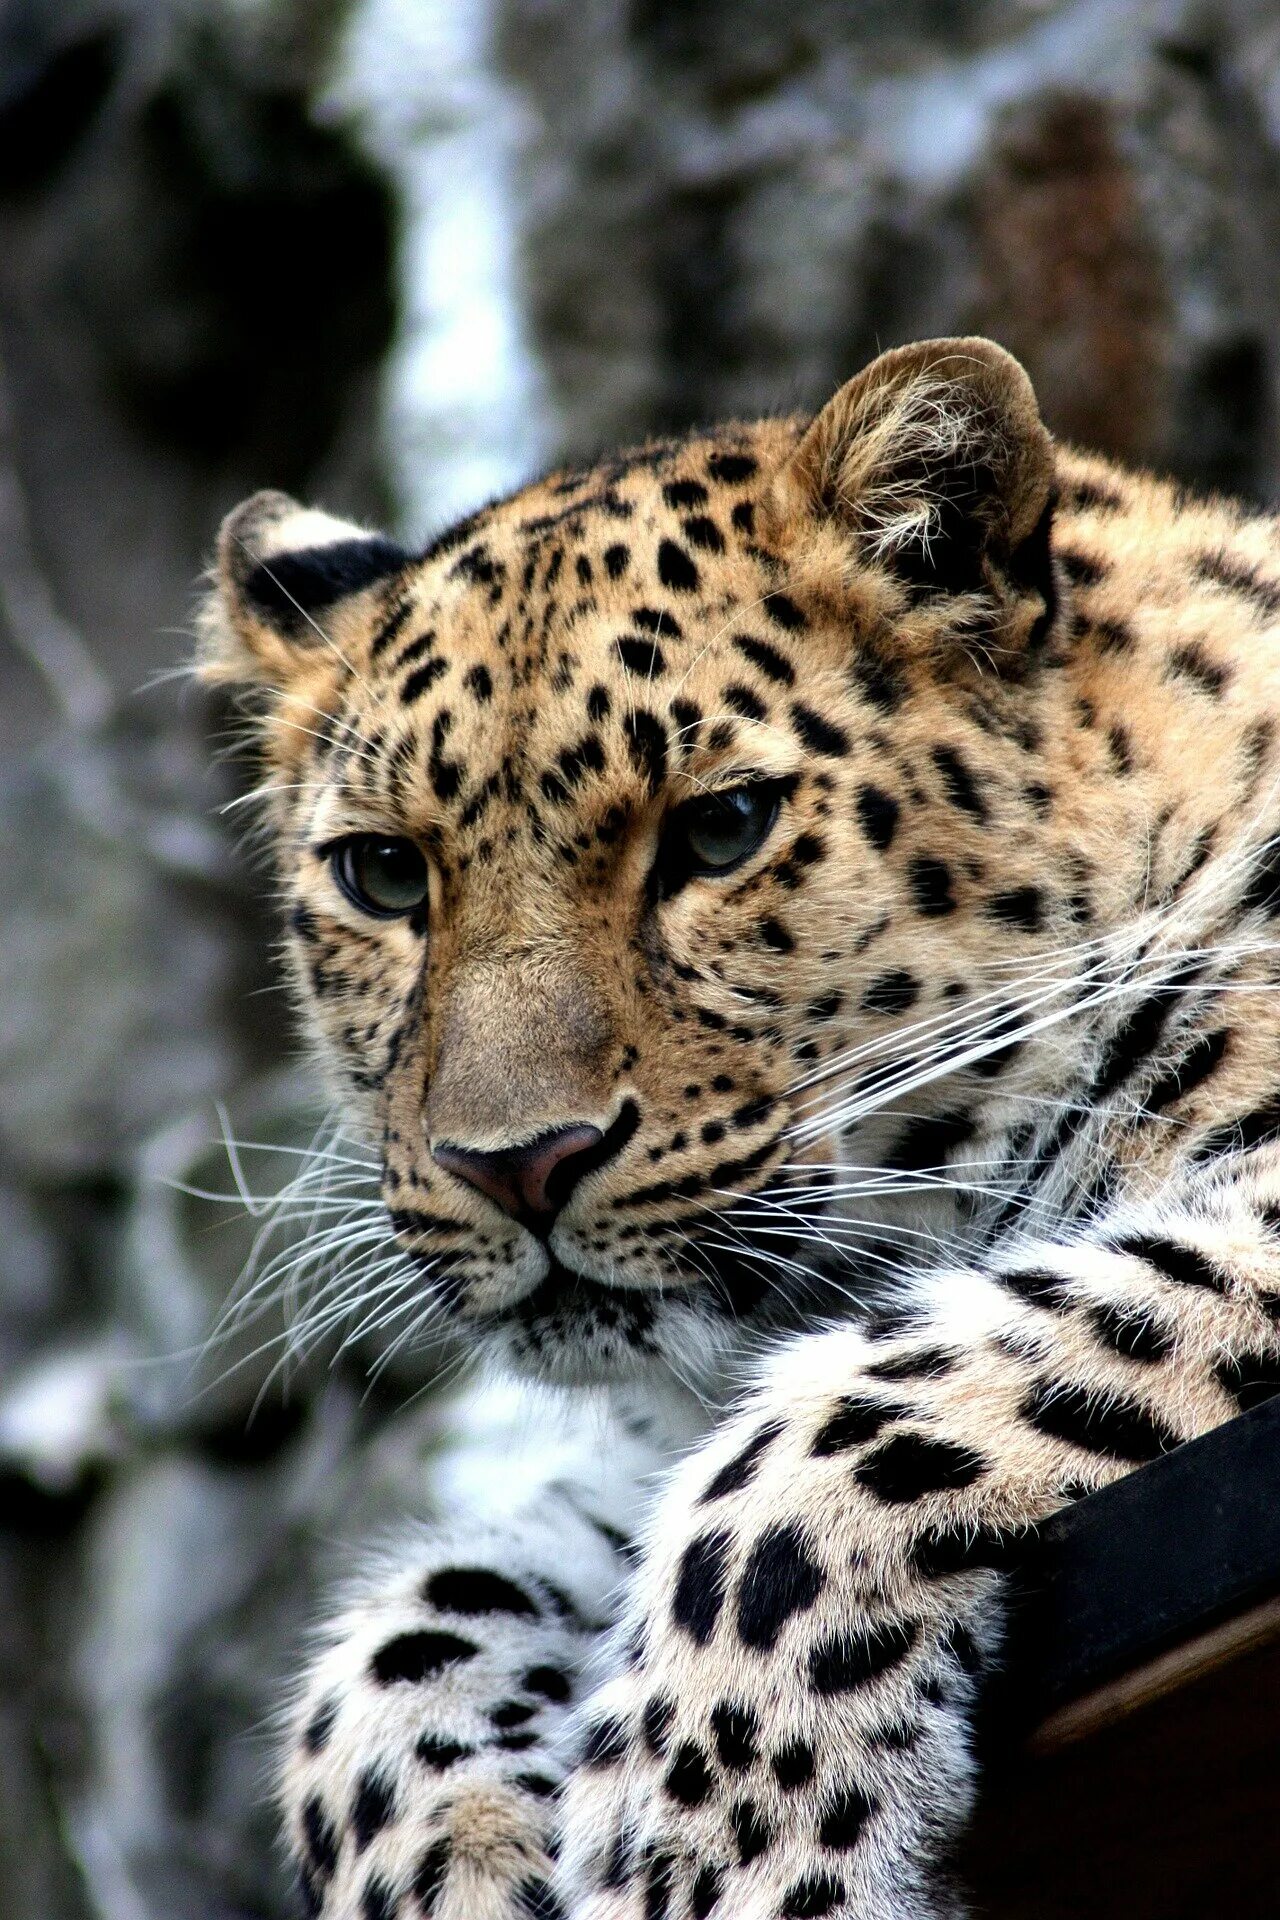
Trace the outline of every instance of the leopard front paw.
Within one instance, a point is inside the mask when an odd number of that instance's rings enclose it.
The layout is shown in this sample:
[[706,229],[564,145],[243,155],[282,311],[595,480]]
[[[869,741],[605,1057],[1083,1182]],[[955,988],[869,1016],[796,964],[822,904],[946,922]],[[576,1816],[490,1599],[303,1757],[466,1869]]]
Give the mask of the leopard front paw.
[[442,1794],[419,1794],[362,1781],[345,1830],[326,1819],[317,1800],[305,1803],[297,1832],[304,1913],[328,1920],[398,1920],[409,1913],[427,1920],[557,1920],[560,1913],[549,1884],[550,1865],[545,1802],[517,1784],[483,1776],[457,1782]]
[[[521,1920],[557,1914],[549,1889],[551,1808],[565,1771],[564,1752],[579,1649],[575,1630],[531,1579],[523,1587],[478,1569],[454,1569],[409,1582],[406,1590],[353,1610],[315,1663],[294,1713],[281,1787],[287,1832],[298,1865],[304,1912],[335,1920]],[[430,1605],[427,1591],[458,1603],[450,1613]]]

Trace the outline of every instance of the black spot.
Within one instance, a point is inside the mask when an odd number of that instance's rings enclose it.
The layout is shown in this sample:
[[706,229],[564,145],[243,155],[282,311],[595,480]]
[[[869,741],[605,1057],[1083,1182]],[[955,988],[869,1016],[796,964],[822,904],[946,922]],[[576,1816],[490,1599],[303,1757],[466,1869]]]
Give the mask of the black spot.
[[670,708],[672,718],[676,725],[679,744],[683,747],[695,746],[703,715],[699,708],[692,702],[682,699],[673,699]]
[[399,1901],[395,1892],[384,1880],[375,1874],[370,1876],[363,1889],[361,1896],[360,1920],[397,1920]]
[[479,702],[486,703],[492,698],[493,688],[492,679],[488,669],[482,664],[478,664],[469,670],[464,677],[463,684],[475,697]]
[[764,1452],[783,1429],[781,1421],[771,1421],[763,1424],[732,1459],[714,1475],[701,1496],[703,1502],[713,1501],[740,1490],[754,1478]]
[[565,1911],[546,1879],[539,1877],[533,1877],[523,1882],[518,1891],[519,1913],[526,1920],[566,1920]]
[[1280,1101],[1272,1101],[1206,1133],[1196,1144],[1194,1155],[1196,1161],[1214,1160],[1226,1154],[1243,1153],[1280,1136]]
[[803,1740],[795,1739],[773,1755],[770,1762],[771,1769],[783,1792],[794,1792],[806,1784],[813,1776],[815,1764],[814,1750]]
[[918,1346],[870,1365],[866,1370],[868,1377],[880,1380],[896,1381],[918,1379],[936,1379],[945,1377],[955,1370],[958,1359],[957,1351],[938,1345]]
[[745,1867],[767,1851],[773,1840],[772,1829],[756,1804],[748,1798],[734,1804],[730,1816],[741,1866]]
[[[414,602],[410,599],[404,599],[394,607],[375,634],[370,644],[368,654],[370,662],[377,660],[394,642],[414,610]],[[426,636],[429,645],[433,636]]]
[[673,1862],[666,1852],[658,1852],[650,1862],[645,1881],[643,1920],[667,1920],[673,1883]]
[[885,1504],[908,1504],[932,1492],[959,1490],[972,1484],[988,1470],[988,1464],[979,1453],[960,1443],[918,1433],[897,1433],[867,1455],[855,1470],[855,1478]]
[[351,1816],[356,1854],[362,1853],[379,1831],[391,1823],[395,1815],[395,1795],[392,1783],[372,1768],[366,1768],[358,1778]]
[[1090,479],[1079,479],[1072,482],[1067,490],[1066,505],[1077,510],[1090,510],[1103,513],[1118,512],[1123,505],[1123,499],[1120,494]]
[[1025,885],[993,895],[985,904],[984,910],[987,917],[1000,923],[1029,932],[1039,931],[1043,922],[1043,897],[1040,889],[1032,885]]
[[557,1782],[546,1774],[535,1772],[526,1772],[514,1776],[512,1784],[519,1789],[539,1798],[550,1798],[557,1792]]
[[852,1630],[827,1636],[812,1649],[809,1662],[810,1683],[816,1692],[827,1695],[853,1690],[884,1673],[904,1659],[916,1642],[919,1630],[917,1620],[885,1621],[861,1630]]
[[[488,549],[482,542],[459,556],[450,569],[449,577],[462,579],[484,586],[491,586],[503,576],[504,569],[501,563],[494,561]],[[557,549],[557,561],[562,558],[561,550]]]
[[586,1766],[605,1766],[615,1764],[625,1757],[628,1747],[628,1733],[623,1722],[613,1717],[608,1717],[591,1724],[586,1731],[582,1749],[582,1764]]
[[733,506],[731,513],[731,521],[736,530],[749,536],[755,532],[755,511],[753,503],[749,501],[740,501]]
[[917,978],[906,970],[896,969],[878,976],[870,982],[864,992],[861,1003],[863,1010],[870,1013],[895,1014],[909,1010],[919,999],[921,987]]
[[943,779],[948,798],[955,807],[969,814],[979,822],[988,819],[988,808],[975,783],[972,772],[958,751],[946,744],[933,747],[932,757]]
[[715,481],[725,484],[740,484],[754,476],[757,470],[757,462],[753,457],[744,454],[716,453],[709,457],[707,465],[708,472]]
[[1213,1074],[1225,1054],[1230,1038],[1229,1030],[1220,1029],[1195,1037],[1182,1060],[1159,1076],[1147,1091],[1144,1104],[1148,1112],[1157,1112],[1188,1094]]
[[382,1685],[404,1682],[416,1684],[433,1677],[449,1665],[469,1660],[479,1651],[474,1643],[448,1632],[420,1630],[397,1635],[376,1651],[371,1662],[371,1671],[375,1680]]
[[616,650],[624,666],[630,671],[647,678],[657,677],[665,672],[666,664],[661,648],[654,642],[634,637],[622,637],[616,643]]
[[607,573],[611,579],[616,580],[621,577],[629,562],[630,556],[628,547],[623,544],[613,544],[606,549],[603,556]]
[[663,585],[672,591],[689,592],[697,589],[699,582],[698,568],[690,555],[677,543],[665,537],[660,543],[658,551],[658,575]]
[[759,933],[762,943],[779,953],[788,953],[794,950],[795,942],[789,931],[775,918],[770,917],[760,922]]
[[567,1675],[557,1668],[547,1665],[539,1665],[529,1670],[523,1675],[520,1684],[524,1690],[535,1693],[554,1703],[563,1704],[570,1700],[572,1692],[571,1683]]
[[450,1567],[438,1571],[426,1581],[425,1594],[428,1603],[443,1611],[467,1614],[503,1613],[535,1618],[541,1610],[525,1590],[505,1577],[487,1569]]
[[1119,1255],[1137,1258],[1156,1269],[1163,1277],[1178,1284],[1196,1286],[1219,1294],[1226,1293],[1227,1287],[1225,1276],[1206,1254],[1184,1243],[1153,1235],[1130,1234],[1112,1243],[1112,1251]]
[[771,1649],[788,1619],[813,1605],[826,1581],[823,1570],[812,1556],[800,1526],[791,1523],[769,1527],[754,1544],[742,1573],[737,1604],[737,1625],[740,1638],[748,1647]]
[[761,604],[769,618],[786,631],[799,631],[807,625],[805,616],[793,600],[785,593],[774,591],[765,595]]
[[[1175,981],[1171,980],[1167,989],[1152,994],[1137,1004],[1121,1026],[1110,1038],[1091,1090],[1092,1099],[1101,1098],[1118,1088],[1157,1047],[1177,1002]],[[1185,979],[1191,968],[1183,966],[1179,977]]]
[[1280,839],[1273,839],[1265,844],[1258,852],[1253,873],[1241,899],[1242,911],[1261,911],[1269,918],[1280,918]]
[[706,1644],[712,1637],[724,1602],[731,1537],[727,1532],[714,1531],[696,1537],[686,1548],[682,1557],[672,1603],[672,1620],[699,1644]]
[[433,1771],[444,1772],[460,1760],[471,1756],[475,1749],[469,1745],[437,1737],[425,1731],[419,1736],[414,1749],[417,1760]]
[[818,1873],[805,1875],[790,1885],[783,1896],[781,1920],[820,1920],[843,1901],[845,1894],[844,1882],[832,1876]]
[[648,1701],[643,1711],[641,1725],[644,1739],[651,1752],[660,1757],[665,1753],[675,1713],[674,1703],[668,1698],[656,1695]]
[[449,1869],[451,1853],[451,1842],[446,1838],[437,1841],[425,1852],[414,1875],[412,1890],[424,1916],[429,1920],[443,1887]]
[[909,881],[917,909],[922,914],[928,917],[943,917],[955,911],[956,903],[952,891],[952,876],[950,868],[941,860],[928,856],[917,856],[911,862],[908,869]]
[[1020,1413],[1038,1431],[1088,1452],[1139,1463],[1155,1459],[1178,1444],[1178,1437],[1163,1420],[1126,1396],[1097,1396],[1081,1384],[1042,1379],[1035,1384],[1024,1400]]
[[667,770],[667,736],[661,723],[653,714],[644,709],[638,709],[624,717],[624,726],[629,756],[638,774],[645,779],[652,792],[657,793],[665,782]]
[[732,644],[769,679],[777,684],[789,686],[795,683],[795,672],[789,660],[775,647],[767,642],[743,635],[736,635]]
[[536,1716],[538,1709],[530,1703],[511,1700],[499,1703],[490,1710],[488,1717],[491,1725],[501,1730],[506,1730],[523,1726]]
[[611,708],[611,700],[607,688],[600,684],[596,684],[591,689],[587,697],[587,709],[591,720],[598,722],[607,717]]
[[1142,1308],[1117,1301],[1110,1301],[1090,1308],[1089,1318],[1100,1338],[1124,1357],[1150,1364],[1161,1362],[1172,1350],[1174,1342],[1172,1333]]
[[650,633],[676,639],[682,638],[682,630],[677,620],[669,611],[640,606],[632,609],[630,617],[633,624]]
[[558,762],[561,776],[570,789],[576,789],[582,782],[588,772],[603,773],[606,764],[604,752],[599,739],[595,734],[590,733],[585,735],[572,746],[560,751]]
[[665,484],[662,490],[664,500],[668,505],[676,509],[692,508],[704,504],[708,498],[707,488],[700,482],[692,479],[679,479]]
[[962,1522],[929,1530],[917,1537],[911,1548],[910,1558],[913,1568],[925,1579],[942,1578],[959,1573],[986,1569],[999,1570],[1004,1568],[1014,1547],[1024,1535],[1024,1530],[1003,1530],[991,1527],[975,1527]]
[[730,710],[747,719],[756,722],[764,721],[767,713],[765,705],[751,689],[740,683],[732,683],[723,688],[723,702]]
[[855,1846],[867,1821],[876,1810],[876,1803],[855,1784],[850,1784],[824,1808],[819,1828],[819,1840],[822,1845],[833,1850],[847,1851]]
[[796,700],[791,706],[791,714],[796,733],[803,745],[812,752],[830,758],[844,757],[849,751],[849,739],[844,730],[825,719],[812,708]]
[[1280,1360],[1273,1353],[1243,1352],[1218,1362],[1214,1368],[1215,1377],[1242,1413],[1262,1404],[1280,1392]]
[[1253,603],[1254,608],[1269,618],[1280,613],[1280,583],[1266,580],[1248,563],[1233,558],[1222,552],[1200,555],[1195,564],[1195,574],[1202,580],[1221,587]]
[[1114,768],[1118,775],[1125,776],[1132,772],[1134,762],[1130,737],[1126,729],[1118,723],[1114,723],[1108,730],[1108,744]]
[[892,1401],[870,1399],[856,1395],[847,1395],[840,1400],[834,1413],[829,1416],[815,1437],[810,1451],[816,1457],[828,1457],[864,1444],[875,1437],[888,1421],[908,1415],[910,1410],[902,1404]]
[[448,663],[444,658],[438,657],[426,662],[411,673],[404,682],[399,695],[402,704],[411,705],[448,671]]
[[879,851],[887,850],[894,837],[900,814],[899,801],[873,784],[865,784],[859,788],[856,802],[860,823],[869,842]]
[[1106,569],[1102,563],[1075,550],[1059,549],[1057,556],[1065,574],[1071,583],[1078,586],[1092,586],[1098,584],[1105,577]]
[[882,654],[868,647],[856,653],[849,669],[851,678],[866,699],[882,713],[893,713],[901,707],[906,696],[906,685],[898,668]]
[[305,1851],[309,1867],[322,1880],[330,1878],[336,1867],[340,1844],[339,1836],[326,1814],[318,1796],[313,1794],[306,1801],[302,1810],[302,1822]]
[[694,1742],[686,1741],[677,1749],[664,1780],[664,1787],[671,1797],[687,1807],[699,1806],[708,1797],[713,1785],[713,1779],[704,1756]]
[[750,1767],[758,1756],[759,1723],[751,1708],[722,1701],[712,1711],[711,1724],[721,1765],[732,1771],[743,1771]]
[[693,1920],[707,1920],[719,1900],[723,1884],[723,1876],[720,1870],[708,1864],[700,1870],[695,1880],[690,1897]]
[[687,516],[682,522],[682,531],[691,545],[702,551],[717,553],[724,551],[724,537],[715,523],[708,515]]
[[1064,1310],[1072,1303],[1069,1283],[1060,1275],[1046,1269],[1026,1268],[999,1272],[996,1276],[1001,1286],[1026,1303],[1054,1311]]
[[306,1727],[303,1738],[303,1746],[308,1753],[315,1755],[323,1751],[328,1742],[339,1711],[339,1702],[331,1698],[322,1702],[316,1709]]
[[433,720],[428,773],[433,790],[439,799],[446,802],[455,795],[460,785],[461,771],[459,764],[444,757],[444,744],[452,725],[452,714],[447,710],[442,710]]
[[1211,660],[1200,647],[1191,642],[1171,649],[1168,658],[1169,674],[1189,681],[1200,691],[1215,699],[1220,697],[1231,676],[1228,668]]
[[827,1021],[836,1017],[844,1007],[844,995],[838,991],[832,991],[809,1002],[806,1011],[809,1018],[820,1021]]

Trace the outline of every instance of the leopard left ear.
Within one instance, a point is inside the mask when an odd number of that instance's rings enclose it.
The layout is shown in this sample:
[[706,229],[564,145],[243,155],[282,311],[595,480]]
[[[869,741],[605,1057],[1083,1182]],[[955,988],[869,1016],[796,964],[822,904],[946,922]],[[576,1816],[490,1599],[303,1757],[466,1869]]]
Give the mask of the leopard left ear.
[[212,586],[199,613],[199,672],[209,682],[282,690],[320,665],[344,660],[346,604],[406,567],[411,556],[393,540],[300,504],[281,492],[265,491],[254,495],[227,515],[220,530]]
[[781,537],[815,521],[836,532],[858,562],[875,566],[897,584],[908,608],[934,607],[955,629],[971,629],[983,655],[1011,665],[1048,637],[1056,606],[1051,544],[1054,474],[1053,446],[1026,372],[1012,356],[987,338],[963,337],[924,342],[886,352],[846,384],[813,420],[771,487],[772,526]]

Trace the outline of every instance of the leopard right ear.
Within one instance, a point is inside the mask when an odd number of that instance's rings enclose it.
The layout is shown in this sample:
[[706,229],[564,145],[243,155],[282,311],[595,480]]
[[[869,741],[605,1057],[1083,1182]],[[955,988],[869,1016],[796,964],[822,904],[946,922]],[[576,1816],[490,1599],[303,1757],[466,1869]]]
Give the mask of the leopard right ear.
[[359,627],[348,615],[362,611],[361,596],[403,569],[412,557],[390,538],[303,506],[282,492],[262,491],[229,513],[220,530],[211,584],[198,614],[198,673],[213,684],[282,689],[303,676],[311,679],[319,665],[345,666]]

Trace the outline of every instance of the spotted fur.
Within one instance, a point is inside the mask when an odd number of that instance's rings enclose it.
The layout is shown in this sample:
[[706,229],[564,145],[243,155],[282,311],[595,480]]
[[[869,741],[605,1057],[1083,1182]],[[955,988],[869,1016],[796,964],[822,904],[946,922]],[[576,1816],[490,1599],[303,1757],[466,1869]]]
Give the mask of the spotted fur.
[[[887,353],[811,420],[743,423],[547,477],[414,552],[263,494],[227,521],[203,625],[206,674],[249,690],[299,997],[345,1111],[378,1148],[386,1216],[425,1325],[447,1322],[470,1348],[569,1388],[623,1378],[648,1413],[622,1420],[624,1467],[598,1498],[551,1486],[517,1522],[410,1540],[333,1625],[296,1702],[283,1793],[308,1911],[338,1920],[512,1920],[517,1914],[587,1920],[918,1920],[964,1910],[946,1863],[975,1791],[970,1708],[1001,1647],[1004,1555],[1028,1527],[1280,1388],[1280,1056],[1276,1044],[1280,547],[1274,522],[1051,444],[1023,371],[990,342],[961,339]],[[765,782],[777,811],[758,849],[723,875],[684,870],[664,854],[678,810],[700,792]],[[430,897],[411,915],[371,920],[334,886],[331,848],[357,832],[402,837],[427,856]],[[556,1128],[593,1142],[557,1204],[531,1219],[511,1196]],[[727,1412],[692,1417],[675,1379]],[[681,1454],[653,1504],[647,1476]]]

